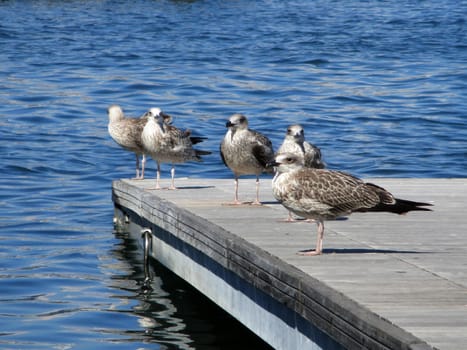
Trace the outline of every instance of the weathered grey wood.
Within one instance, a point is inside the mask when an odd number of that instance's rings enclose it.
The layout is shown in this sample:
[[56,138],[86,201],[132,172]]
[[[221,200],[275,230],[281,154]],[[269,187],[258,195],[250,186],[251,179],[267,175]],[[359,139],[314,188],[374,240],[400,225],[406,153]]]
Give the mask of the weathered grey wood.
[[[269,180],[262,180],[261,199],[267,203],[263,207],[222,205],[231,200],[233,188],[231,180],[191,179],[178,179],[180,190],[146,190],[153,185],[153,180],[123,180],[113,182],[113,199],[116,206],[146,224],[177,240],[177,248],[191,258],[207,266],[215,262],[216,275],[235,274],[225,278],[235,284],[244,282],[283,305],[349,349],[426,349],[432,347],[443,349],[462,349],[467,343],[467,217],[465,210],[467,199],[467,179],[375,179],[371,181],[386,188],[398,197],[420,201],[433,201],[434,212],[414,212],[404,216],[382,213],[353,214],[349,219],[327,222],[324,243],[325,255],[313,257],[297,256],[296,251],[314,246],[317,226],[308,222],[288,223],[283,222],[288,212],[272,199]],[[240,180],[241,199],[254,199],[254,180]]]

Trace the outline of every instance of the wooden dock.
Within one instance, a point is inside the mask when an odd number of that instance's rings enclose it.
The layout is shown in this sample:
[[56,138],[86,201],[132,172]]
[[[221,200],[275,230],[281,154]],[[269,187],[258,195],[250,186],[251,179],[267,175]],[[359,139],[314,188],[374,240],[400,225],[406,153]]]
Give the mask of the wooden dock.
[[[236,207],[222,204],[233,200],[233,180],[177,179],[178,190],[149,190],[155,184],[152,180],[122,180],[113,182],[113,198],[119,223],[141,242],[141,228],[151,229],[151,253],[153,257],[192,285],[270,344],[277,349],[432,349],[467,349],[467,179],[372,179],[374,183],[382,186],[401,198],[434,203],[433,212],[412,212],[405,216],[383,213],[357,213],[347,219],[325,222],[324,255],[311,257],[296,255],[297,251],[315,247],[316,225],[308,222],[286,223],[287,211],[273,199],[269,179],[262,180],[260,197],[265,204],[261,207],[246,205]],[[254,179],[240,179],[240,200],[254,199]]]

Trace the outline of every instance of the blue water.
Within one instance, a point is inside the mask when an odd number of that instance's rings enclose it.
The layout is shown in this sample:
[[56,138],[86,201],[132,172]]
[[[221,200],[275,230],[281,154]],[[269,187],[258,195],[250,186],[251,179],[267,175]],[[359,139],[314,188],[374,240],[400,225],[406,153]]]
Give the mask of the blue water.
[[[217,152],[227,118],[236,111],[248,115],[251,127],[267,134],[278,148],[288,124],[300,123],[305,127],[307,139],[319,146],[329,167],[368,177],[466,177],[467,162],[467,2],[458,0],[344,1],[322,0],[196,1],[0,1],[0,243],[0,348],[5,349],[179,349],[259,348],[266,347],[163,268],[156,265],[152,293],[142,293],[143,270],[133,244],[122,234],[114,233],[112,223],[111,180],[134,176],[134,156],[118,148],[107,134],[107,106],[118,102],[129,115],[139,116],[150,107],[159,107],[175,117],[174,124],[210,138],[202,147],[214,151],[203,164],[185,164],[177,167],[177,176],[231,178]],[[154,163],[149,160],[147,176],[154,177]],[[163,177],[168,177],[168,167],[163,167]]]

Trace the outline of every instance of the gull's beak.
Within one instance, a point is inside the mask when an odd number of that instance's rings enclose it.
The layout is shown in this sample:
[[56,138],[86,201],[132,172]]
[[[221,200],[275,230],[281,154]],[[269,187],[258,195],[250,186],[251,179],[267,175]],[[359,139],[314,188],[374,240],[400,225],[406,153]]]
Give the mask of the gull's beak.
[[265,165],[268,167],[276,167],[280,165],[280,163],[279,163],[274,160],[269,162]]

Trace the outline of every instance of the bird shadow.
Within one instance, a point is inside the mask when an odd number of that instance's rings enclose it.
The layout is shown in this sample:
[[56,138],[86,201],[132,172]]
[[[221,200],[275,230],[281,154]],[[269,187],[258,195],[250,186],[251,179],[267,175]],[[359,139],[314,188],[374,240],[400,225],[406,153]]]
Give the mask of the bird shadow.
[[[292,221],[285,219],[278,220],[278,222],[283,223],[315,223],[317,222],[311,219],[307,219],[302,217],[295,217]],[[349,219],[346,217],[340,217],[327,221],[345,221]]]
[[178,186],[174,189],[172,189],[168,187],[163,187],[158,189],[149,187],[145,188],[144,189],[144,190],[149,191],[170,191],[187,190],[191,190],[204,189],[213,188],[216,186],[203,186],[199,185],[201,186]]
[[281,203],[277,201],[261,201],[261,204],[264,205],[281,205]]
[[198,186],[180,186],[176,188],[179,190],[188,190],[204,189],[213,188],[216,186],[208,185],[200,185]]
[[[359,248],[327,248],[323,250],[323,254],[428,254],[433,252],[425,251],[404,250],[382,249]],[[301,251],[306,252],[307,250]]]

